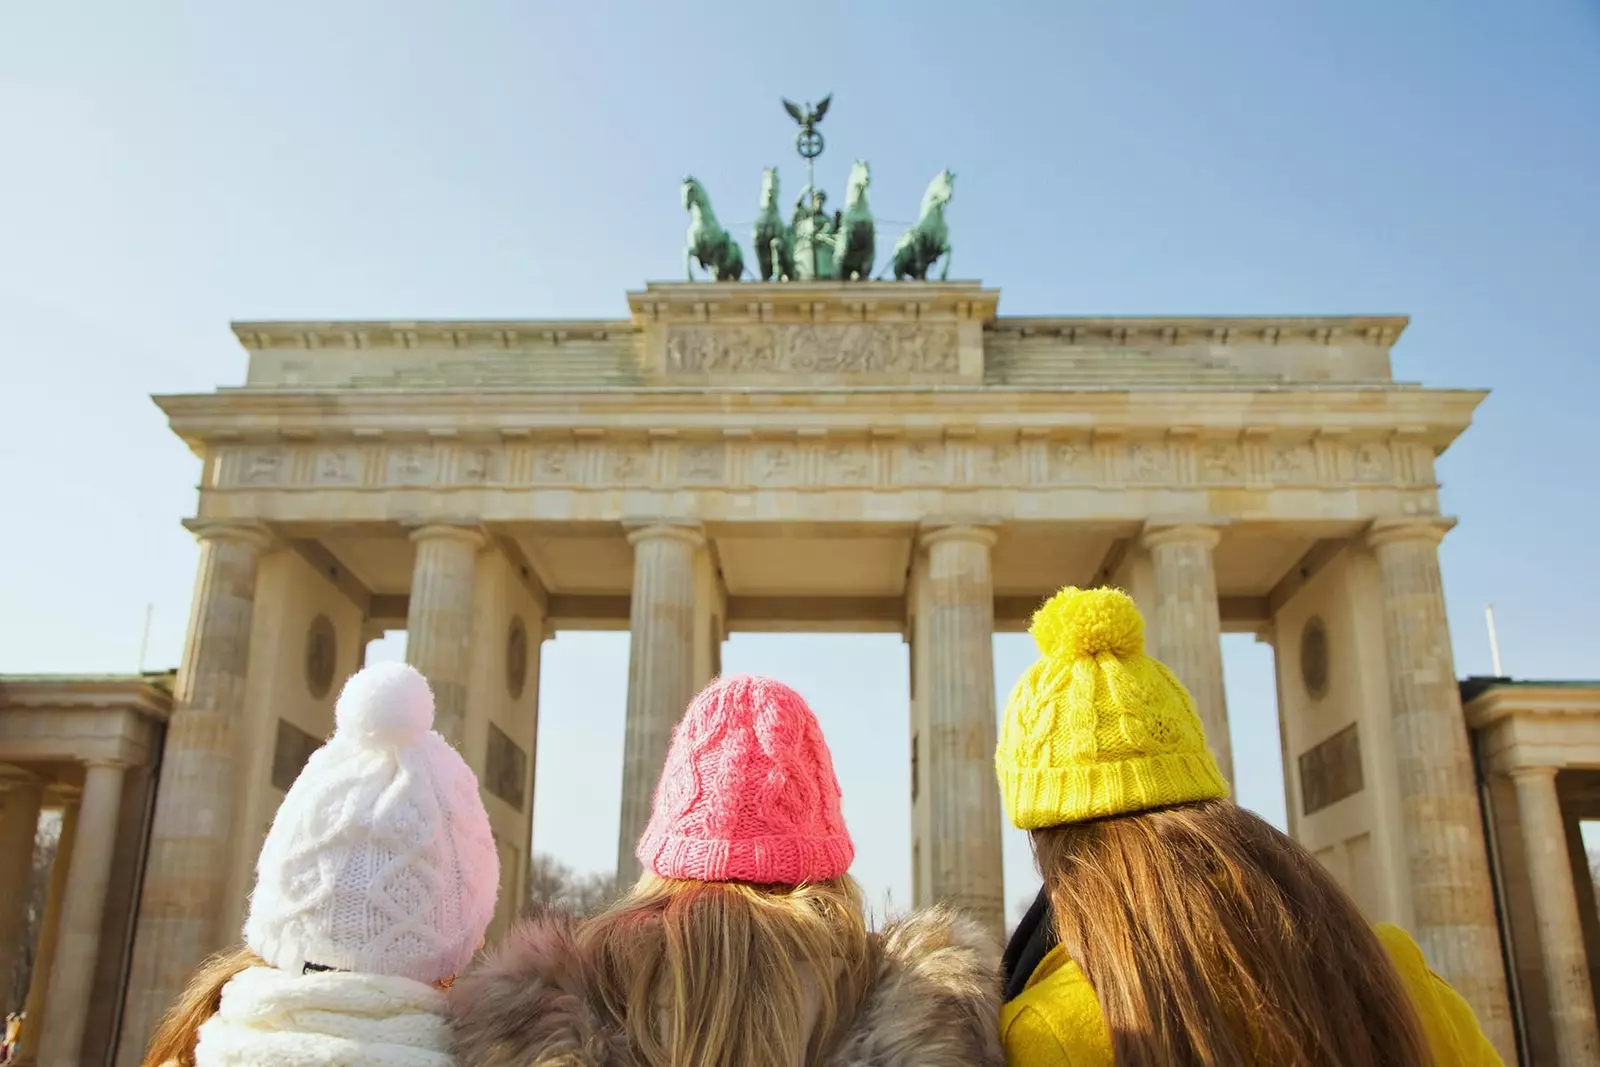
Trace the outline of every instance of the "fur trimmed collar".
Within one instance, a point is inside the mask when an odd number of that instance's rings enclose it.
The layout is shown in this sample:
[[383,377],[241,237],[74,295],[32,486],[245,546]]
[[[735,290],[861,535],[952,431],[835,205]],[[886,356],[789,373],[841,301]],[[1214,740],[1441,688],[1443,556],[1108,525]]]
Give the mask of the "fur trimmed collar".
[[[976,924],[943,908],[920,912],[876,934],[882,956],[866,1004],[838,1045],[828,1067],[1003,1067],[1004,1058],[998,1035],[999,947]],[[574,937],[574,919],[552,914],[522,923],[487,961],[460,977],[450,995],[459,1066],[469,1067],[639,1067],[621,1028],[596,1008],[590,989],[590,961],[582,958]]]

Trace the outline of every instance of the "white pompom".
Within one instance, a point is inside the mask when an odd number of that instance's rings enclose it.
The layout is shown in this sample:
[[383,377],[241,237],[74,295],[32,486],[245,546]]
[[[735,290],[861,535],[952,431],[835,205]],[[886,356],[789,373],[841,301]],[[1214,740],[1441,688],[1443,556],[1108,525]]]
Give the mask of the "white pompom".
[[430,687],[422,674],[406,663],[384,662],[361,670],[348,679],[335,705],[336,734],[367,745],[401,747],[413,744],[431,730],[434,720],[434,702]]

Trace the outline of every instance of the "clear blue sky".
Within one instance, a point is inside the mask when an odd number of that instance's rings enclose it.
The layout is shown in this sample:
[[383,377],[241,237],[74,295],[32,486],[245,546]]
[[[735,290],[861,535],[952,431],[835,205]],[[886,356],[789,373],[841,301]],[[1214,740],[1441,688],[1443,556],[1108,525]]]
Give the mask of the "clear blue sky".
[[[1600,7],[1579,0],[1457,5],[1409,2],[1170,4],[826,4],[759,14],[748,4],[321,3],[124,5],[10,0],[0,27],[0,671],[128,670],[135,666],[145,603],[155,603],[150,666],[178,661],[196,554],[178,521],[193,511],[197,464],[145,396],[241,382],[245,359],[227,329],[229,319],[624,316],[624,290],[680,273],[683,174],[701,177],[728,221],[752,216],[761,166],[782,164],[789,190],[801,184],[779,98],[836,94],[822,176],[837,197],[850,158],[870,159],[878,214],[908,219],[936,169],[955,169],[955,273],[1001,287],[1003,314],[1407,312],[1414,320],[1395,354],[1401,378],[1495,390],[1442,467],[1446,507],[1463,520],[1442,549],[1461,671],[1488,672],[1481,605],[1496,603],[1506,668],[1520,676],[1600,676],[1594,400],[1600,389]],[[892,638],[744,637],[728,643],[726,667],[770,672],[797,684],[818,706],[836,753],[868,892],[905,901],[909,887],[905,774],[905,711],[905,648]],[[582,869],[605,867],[613,855],[626,651],[624,635],[563,635],[546,648],[535,844]],[[1283,812],[1269,652],[1241,638],[1225,648],[1242,800],[1278,820]],[[997,640],[997,685],[1005,689],[1030,657],[1025,637]],[[1028,858],[1013,838],[1007,855],[1010,900],[1029,892]],[[561,798],[588,784],[610,801],[566,811]]]

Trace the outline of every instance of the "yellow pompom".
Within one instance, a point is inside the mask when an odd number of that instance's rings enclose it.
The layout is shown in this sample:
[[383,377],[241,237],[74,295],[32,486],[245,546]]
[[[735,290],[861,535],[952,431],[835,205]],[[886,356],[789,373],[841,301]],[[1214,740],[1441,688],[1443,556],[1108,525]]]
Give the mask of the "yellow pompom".
[[1055,595],[1034,614],[1030,631],[1043,655],[1052,659],[1067,660],[1109,654],[1122,658],[1138,655],[1144,651],[1144,625],[1142,617],[1133,600],[1124,591],[1108,588],[1086,590],[1068,586]]

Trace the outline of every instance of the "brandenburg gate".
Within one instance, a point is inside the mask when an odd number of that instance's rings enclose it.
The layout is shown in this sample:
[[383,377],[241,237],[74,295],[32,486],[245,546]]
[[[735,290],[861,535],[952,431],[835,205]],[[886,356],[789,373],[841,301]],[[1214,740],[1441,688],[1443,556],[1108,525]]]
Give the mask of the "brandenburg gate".
[[1219,641],[1222,632],[1252,632],[1275,647],[1292,831],[1338,874],[1370,916],[1403,922],[1494,1031],[1509,1025],[1496,919],[1440,583],[1437,545],[1451,523],[1439,514],[1435,459],[1467,425],[1483,394],[1395,382],[1389,360],[1404,318],[1001,318],[998,292],[972,282],[656,283],[628,296],[628,318],[596,321],[240,323],[233,329],[250,356],[244,385],[156,401],[202,463],[194,531],[201,553],[189,635],[168,729],[131,954],[118,1063],[133,1064],[151,1026],[205,955],[237,939],[257,849],[287,784],[331,729],[333,698],[373,637],[399,628],[438,696],[438,727],[478,771],[501,851],[505,911],[523,896],[531,831],[541,643],[559,629],[631,631],[618,867],[626,880],[673,725],[696,689],[718,673],[721,642],[733,631],[896,631],[911,645],[912,862],[916,903],[945,899],[1002,924],[1001,814],[991,766],[997,721],[991,635],[1023,629],[1039,600],[1064,583],[1120,583],[1147,611],[1153,648],[1193,690],[1224,768],[1231,767]]

